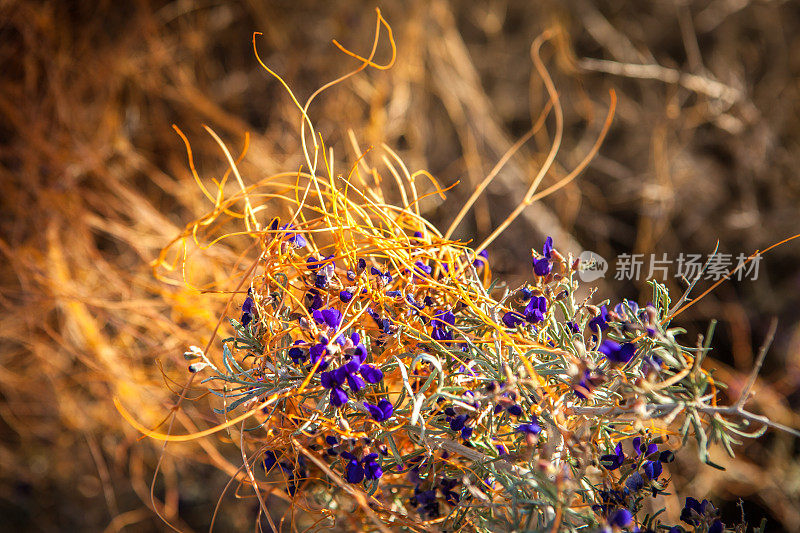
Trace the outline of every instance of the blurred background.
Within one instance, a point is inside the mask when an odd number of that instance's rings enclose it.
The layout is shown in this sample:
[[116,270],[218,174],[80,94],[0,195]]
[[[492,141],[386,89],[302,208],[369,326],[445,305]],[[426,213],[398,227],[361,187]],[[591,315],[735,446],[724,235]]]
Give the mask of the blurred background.
[[[301,166],[297,111],[279,84],[257,65],[251,39],[257,30],[259,54],[304,101],[316,88],[359,65],[332,46],[332,38],[358,53],[368,54],[375,28],[375,4],[340,1],[9,2],[0,7],[0,306],[0,531],[165,531],[151,509],[150,481],[162,446],[138,438],[109,400],[116,395],[144,421],[164,419],[186,377],[183,349],[208,339],[224,300],[156,282],[149,265],[160,249],[209,207],[190,175],[185,148],[172,123],[189,137],[201,177],[219,177],[227,167],[222,152],[201,126],[208,123],[237,154],[250,131],[250,149],[240,168],[247,182]],[[613,126],[597,157],[579,179],[529,208],[489,250],[494,272],[514,285],[530,276],[530,253],[550,234],[563,252],[595,251],[613,263],[608,276],[598,284],[597,298],[648,300],[645,280],[613,280],[614,260],[619,254],[711,254],[718,241],[720,252],[747,255],[800,231],[800,6],[777,0],[632,1],[414,0],[380,5],[397,41],[397,62],[389,72],[369,70],[321,95],[310,110],[318,130],[340,154],[348,153],[347,130],[352,128],[362,147],[384,142],[398,152],[411,170],[427,169],[445,185],[462,180],[444,202],[430,198],[422,205],[430,220],[445,229],[472,189],[537,118],[548,100],[530,57],[531,42],[546,28],[555,33],[541,54],[557,86],[565,115],[565,135],[555,164],[542,186],[554,184],[581,160],[597,137],[614,90],[620,100]],[[780,322],[750,407],[784,424],[800,428],[800,244],[796,241],[773,250],[760,262],[757,280],[728,281],[677,319],[691,343],[713,317],[720,320],[708,365],[730,386],[727,397],[736,399],[773,316]],[[716,449],[711,458],[728,469],[722,472],[698,465],[692,453],[683,453],[671,469],[676,492],[716,501],[726,521],[769,519],[768,531],[800,531],[800,443],[787,435],[773,433],[739,448],[736,462]],[[153,495],[158,509],[184,530],[205,530],[237,456],[208,452],[219,438],[167,448]],[[552,145],[553,119],[509,162],[456,235],[481,241],[517,205]],[[227,496],[217,518],[218,531],[252,528],[257,502]],[[197,267],[222,280],[224,272],[213,254]],[[685,287],[672,267],[667,285],[677,296]],[[384,34],[376,56],[381,63],[391,55]],[[676,518],[682,503],[666,495],[669,515]]]

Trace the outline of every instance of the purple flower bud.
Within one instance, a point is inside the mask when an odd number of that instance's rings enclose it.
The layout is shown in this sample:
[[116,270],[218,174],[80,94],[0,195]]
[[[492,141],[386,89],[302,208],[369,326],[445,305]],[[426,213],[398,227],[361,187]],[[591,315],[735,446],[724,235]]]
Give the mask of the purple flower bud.
[[254,301],[252,297],[248,296],[245,300],[242,305],[242,309],[243,313],[252,313],[254,308]]
[[518,313],[509,311],[504,314],[502,318],[503,323],[509,328],[513,328],[522,323],[524,318]]

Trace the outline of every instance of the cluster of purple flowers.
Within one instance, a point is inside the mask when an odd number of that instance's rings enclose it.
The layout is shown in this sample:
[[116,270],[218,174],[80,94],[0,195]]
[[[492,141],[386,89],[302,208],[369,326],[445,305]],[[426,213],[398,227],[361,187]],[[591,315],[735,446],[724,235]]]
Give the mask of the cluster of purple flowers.
[[[718,512],[715,508],[709,501],[705,499],[701,502],[691,497],[687,497],[685,501],[685,505],[681,513],[680,518],[683,522],[696,527],[703,523],[707,524],[708,528],[708,533],[723,533],[725,526],[723,522],[718,518]],[[679,528],[673,528],[677,532]]]
[[[635,437],[632,441],[632,447],[637,458],[642,456],[647,459],[642,465],[643,470],[647,478],[652,481],[656,481],[663,471],[662,463],[668,463],[674,460],[674,453],[668,450],[658,452],[658,446],[655,442],[643,443],[641,437]],[[601,464],[608,470],[615,470],[620,468],[626,461],[626,457],[622,449],[622,443],[618,443],[614,449],[614,453],[601,456],[600,459]]]
[[[380,463],[378,453],[367,453],[360,461],[352,451],[344,450],[339,450],[346,444],[339,441],[337,437],[329,435],[325,437],[325,442],[327,446],[326,454],[330,456],[340,456],[346,461],[344,474],[344,478],[350,483],[357,484],[365,480],[370,481],[380,479],[384,473]],[[387,454],[388,452],[384,446],[378,446],[382,456]],[[358,442],[354,439],[349,439],[352,447]],[[365,443],[371,444],[370,439],[364,439]]]
[[378,479],[383,475],[383,471],[379,462],[377,453],[369,453],[360,460],[354,455],[348,451],[344,451],[339,455],[348,461],[345,470],[345,479],[350,483],[357,484],[365,480],[369,481]]
[[414,494],[410,500],[411,505],[416,507],[417,511],[423,518],[434,519],[440,517],[440,505],[438,499],[437,490],[440,492],[445,501],[452,505],[456,505],[460,500],[460,494],[452,490],[459,485],[458,479],[443,477],[437,486],[432,489],[426,490],[421,490],[419,486],[415,487]]
[[[330,404],[336,407],[344,405],[348,399],[348,394],[342,387],[346,383],[352,392],[357,393],[368,383],[375,384],[383,380],[383,373],[379,368],[363,362],[363,358],[366,354],[366,350],[359,349],[350,356],[350,361],[335,369],[321,373],[321,385],[330,391]],[[357,337],[358,333],[353,333],[353,337]]]
[[515,311],[510,311],[505,313],[502,318],[503,323],[509,328],[513,328],[525,322],[529,324],[535,324],[543,321],[548,308],[548,304],[547,299],[543,296],[538,296],[530,295],[527,300],[527,304],[521,312]]

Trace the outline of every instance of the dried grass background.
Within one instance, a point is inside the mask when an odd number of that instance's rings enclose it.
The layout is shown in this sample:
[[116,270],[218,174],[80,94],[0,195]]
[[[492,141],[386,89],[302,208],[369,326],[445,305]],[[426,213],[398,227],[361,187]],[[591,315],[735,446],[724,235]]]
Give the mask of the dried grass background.
[[[111,396],[119,396],[142,420],[160,421],[176,398],[168,391],[186,380],[182,349],[209,337],[223,300],[156,282],[147,263],[205,206],[172,123],[189,135],[203,176],[221,176],[226,162],[201,124],[209,124],[233,147],[241,147],[247,130],[253,141],[241,171],[252,179],[300,166],[296,111],[278,84],[259,68],[250,45],[252,33],[260,30],[259,53],[303,97],[355,65],[329,43],[334,37],[352,50],[367,50],[372,40],[374,5],[345,1],[177,2],[5,2],[0,7],[0,250],[0,529],[19,531],[164,531],[150,508],[150,480],[161,448],[138,437],[113,408]],[[557,84],[566,113],[566,135],[556,168],[544,184],[553,183],[581,158],[596,136],[613,87],[620,98],[614,126],[597,159],[579,180],[529,209],[490,250],[497,273],[515,282],[529,273],[529,250],[549,234],[564,251],[593,250],[610,259],[621,253],[710,253],[719,239],[721,252],[750,254],[800,229],[800,10],[795,3],[771,0],[637,1],[413,1],[381,5],[398,41],[398,62],[389,72],[367,72],[321,96],[310,113],[329,144],[343,143],[350,127],[363,144],[388,143],[415,169],[427,168],[446,185],[462,179],[445,204],[432,199],[423,205],[430,218],[445,228],[458,206],[512,143],[528,129],[547,100],[528,56],[532,39],[547,27],[558,33],[545,58]],[[727,282],[678,321],[696,335],[713,316],[721,319],[713,362],[735,397],[773,315],[781,322],[752,404],[778,421],[799,428],[800,384],[800,247],[789,244],[763,259],[758,281]],[[749,520],[768,517],[771,531],[800,530],[800,445],[787,436],[772,433],[743,447],[737,462],[715,453],[726,473],[698,467],[686,453],[674,483],[681,493],[716,499],[728,523],[739,517],[736,501],[742,497]],[[154,492],[159,509],[184,529],[204,530],[228,476],[220,468],[236,456],[206,459],[198,444],[169,447]],[[462,237],[483,238],[513,208],[550,145],[544,130],[511,161],[462,229]],[[255,515],[253,500],[228,498],[220,510],[219,531],[250,529]],[[645,284],[608,280],[599,287],[601,297],[646,299]],[[224,249],[201,266],[209,278],[224,280]]]

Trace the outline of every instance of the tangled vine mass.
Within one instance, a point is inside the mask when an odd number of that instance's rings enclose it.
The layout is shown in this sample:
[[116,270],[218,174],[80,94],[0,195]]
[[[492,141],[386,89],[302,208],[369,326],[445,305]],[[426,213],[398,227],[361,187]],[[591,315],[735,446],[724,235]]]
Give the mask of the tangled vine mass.
[[[759,436],[766,424],[741,406],[717,406],[718,382],[700,365],[709,348],[710,335],[695,347],[683,346],[670,322],[686,300],[672,301],[664,286],[653,280],[651,301],[594,301],[594,292],[580,288],[580,272],[590,266],[560,250],[550,237],[531,251],[530,278],[522,286],[510,287],[494,277],[485,244],[475,248],[436,229],[420,213],[421,176],[433,184],[433,194],[443,191],[426,172],[411,173],[387,146],[383,160],[403,199],[399,206],[384,201],[381,174],[356,148],[357,160],[345,175],[334,172],[333,151],[326,152],[301,106],[303,135],[313,139],[313,151],[306,153],[306,171],[288,172],[245,186],[228,151],[231,168],[214,194],[205,191],[215,207],[164,250],[156,266],[186,274],[186,247],[192,243],[205,250],[226,240],[244,243],[242,258],[257,249],[257,259],[248,266],[237,265],[227,309],[228,337],[186,351],[189,369],[217,399],[217,415],[225,421],[199,436],[226,429],[244,459],[238,477],[259,498],[259,513],[276,532],[302,513],[317,530],[342,529],[429,531],[687,531],[704,532],[743,531],[744,524],[725,523],[711,502],[684,496],[679,524],[664,523],[662,495],[671,489],[669,469],[689,439],[697,441],[696,451],[710,466],[709,447],[716,442],[732,454],[738,438]],[[266,497],[288,501],[290,512],[278,517],[266,503]],[[224,195],[231,170],[241,186],[235,193]],[[142,428],[149,436],[170,437]]]

